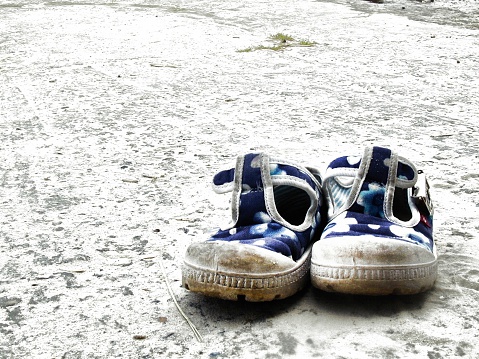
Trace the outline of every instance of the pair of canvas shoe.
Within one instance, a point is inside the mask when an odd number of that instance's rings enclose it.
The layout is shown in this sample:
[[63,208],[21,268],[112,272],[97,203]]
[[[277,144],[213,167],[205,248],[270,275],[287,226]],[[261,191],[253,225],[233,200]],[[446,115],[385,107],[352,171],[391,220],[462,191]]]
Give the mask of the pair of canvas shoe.
[[289,297],[303,288],[310,280],[315,287],[324,291],[368,295],[415,294],[430,289],[437,278],[437,257],[433,234],[433,210],[426,178],[412,163],[389,149],[380,147],[367,147],[362,156],[355,157],[347,156],[338,158],[329,165],[323,179],[316,169],[277,159],[261,153],[238,156],[235,167],[218,173],[213,180],[214,190],[219,193],[232,192],[232,219],[229,225],[219,230],[206,241],[191,244],[186,252],[182,269],[182,285],[191,291],[230,300],[265,301]]

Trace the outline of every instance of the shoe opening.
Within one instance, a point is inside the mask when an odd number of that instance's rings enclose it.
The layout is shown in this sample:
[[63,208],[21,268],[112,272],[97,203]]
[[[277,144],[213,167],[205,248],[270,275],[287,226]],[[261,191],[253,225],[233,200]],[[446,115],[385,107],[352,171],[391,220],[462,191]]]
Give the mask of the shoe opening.
[[409,195],[407,189],[396,188],[394,194],[393,209],[393,213],[395,217],[402,221],[407,222],[412,218],[412,214],[408,200]]
[[311,200],[307,192],[301,189],[290,186],[282,185],[274,187],[274,195],[276,208],[282,218],[292,225],[300,225],[305,221],[306,215],[311,204]]

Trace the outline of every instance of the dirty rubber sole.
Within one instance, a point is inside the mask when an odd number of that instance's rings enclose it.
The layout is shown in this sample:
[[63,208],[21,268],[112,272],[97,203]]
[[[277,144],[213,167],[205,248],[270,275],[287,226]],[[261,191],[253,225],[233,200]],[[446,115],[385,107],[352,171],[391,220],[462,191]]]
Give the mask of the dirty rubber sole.
[[217,272],[207,268],[200,268],[189,264],[185,262],[182,269],[182,281],[183,287],[193,292],[200,293],[207,296],[236,301],[242,301],[259,302],[276,300],[286,298],[295,294],[305,287],[309,280],[309,275],[311,252],[310,250],[298,264],[289,270],[272,274],[262,275],[257,273],[253,274]]
[[369,295],[406,295],[417,294],[431,289],[434,285],[437,275],[437,260],[429,263],[415,265],[393,266],[345,266],[323,265],[313,262],[311,265],[311,281],[313,286],[324,291],[348,294]]

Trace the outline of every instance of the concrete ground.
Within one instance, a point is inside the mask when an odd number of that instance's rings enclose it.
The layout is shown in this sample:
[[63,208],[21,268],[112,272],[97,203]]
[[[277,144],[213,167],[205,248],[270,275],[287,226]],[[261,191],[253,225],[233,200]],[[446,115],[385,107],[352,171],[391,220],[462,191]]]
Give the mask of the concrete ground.
[[[360,11],[339,3],[311,1],[146,1],[113,3],[96,1],[86,2],[1,1],[0,10],[0,358],[315,358],[477,358],[479,354],[479,221],[478,121],[479,115],[479,32],[472,27],[411,20],[407,11],[384,12],[380,4],[362,3]],[[439,257],[439,277],[434,290],[418,296],[381,298],[332,295],[310,288],[287,300],[260,304],[227,302],[198,296],[182,288],[180,267],[185,248],[228,218],[228,197],[214,195],[209,186],[212,175],[242,152],[263,151],[323,169],[336,156],[362,153],[363,146],[372,144],[391,147],[423,169],[429,176],[435,208],[435,231]],[[292,36],[291,46],[278,51],[257,48],[276,45],[269,36],[280,33]],[[198,330],[202,340],[196,337],[177,309],[173,297]],[[314,46],[298,46],[301,39]]]

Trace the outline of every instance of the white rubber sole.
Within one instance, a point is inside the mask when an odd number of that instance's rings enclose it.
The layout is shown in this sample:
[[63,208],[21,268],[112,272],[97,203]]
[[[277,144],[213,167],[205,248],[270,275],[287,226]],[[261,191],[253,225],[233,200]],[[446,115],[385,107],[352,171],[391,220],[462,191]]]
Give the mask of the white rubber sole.
[[311,281],[313,286],[328,292],[336,292],[348,294],[371,295],[408,295],[420,293],[428,290],[433,287],[437,277],[437,259],[435,255],[424,248],[394,240],[380,239],[375,240],[370,238],[362,241],[356,237],[344,237],[326,241],[321,240],[316,243],[313,252],[311,266]]
[[423,265],[410,266],[389,266],[385,267],[361,266],[354,267],[323,265],[315,263],[311,263],[311,282],[315,287],[328,292],[336,292],[349,294],[372,295],[408,295],[420,293],[431,289],[434,285],[437,275],[437,261]]
[[[243,300],[253,302],[269,301],[287,298],[295,294],[305,287],[309,280],[309,274],[311,254],[311,246],[297,262],[287,259],[291,263],[287,269],[288,263],[285,259],[277,265],[277,270],[275,270],[275,260],[279,258],[280,254],[246,245],[249,255],[237,256],[236,263],[242,260],[255,262],[255,271],[247,274],[242,268],[244,264],[238,264],[238,269],[223,267],[216,262],[221,259],[214,255],[215,262],[196,260],[196,257],[186,257],[182,269],[182,281],[183,287],[193,292],[200,293],[204,295],[234,301]],[[263,274],[257,262],[266,261],[274,265],[265,266]],[[221,251],[222,256],[226,257],[224,248],[230,246],[223,243],[216,248]],[[254,256],[266,254],[267,258]],[[245,245],[238,245],[244,247]]]

